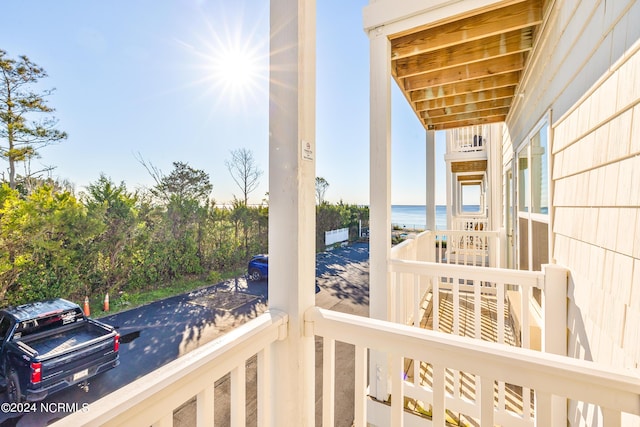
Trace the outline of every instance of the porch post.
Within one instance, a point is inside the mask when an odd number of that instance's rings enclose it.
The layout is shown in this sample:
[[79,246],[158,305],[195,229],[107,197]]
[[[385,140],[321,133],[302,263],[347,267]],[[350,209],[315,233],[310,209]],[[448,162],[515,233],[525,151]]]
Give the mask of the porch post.
[[[567,354],[567,303],[568,271],[566,268],[553,264],[548,264],[543,266],[545,280],[544,287],[544,305],[543,309],[544,313],[543,352],[566,356]],[[557,396],[552,396],[551,401],[551,412],[552,426],[564,426],[567,422],[567,399]]]
[[[446,181],[447,215],[447,224],[446,229],[449,230],[453,229],[452,218],[453,220],[453,204],[454,196],[453,194],[454,188],[452,184],[453,174],[451,169],[452,163],[449,159],[446,162]],[[447,138],[450,138],[450,133],[447,133]]]
[[271,358],[271,392],[274,397],[269,420],[271,426],[306,426],[315,424],[315,357],[314,338],[304,336],[304,311],[315,304],[315,15],[315,0],[272,0],[270,6],[269,166],[269,309],[285,311],[289,316],[288,335],[273,345]]
[[435,170],[436,158],[435,131],[429,129],[426,133],[426,230],[436,231],[436,203],[435,199],[436,185],[436,174]]
[[[390,42],[380,27],[369,32],[370,48],[370,231],[370,293],[369,316],[376,319],[388,320],[388,306],[387,285],[389,281],[388,262],[390,258],[391,238],[391,109],[391,69],[390,65],[391,51]],[[388,368],[386,355],[373,351],[370,355],[369,379],[370,393],[379,400],[386,400],[388,396],[387,384]]]

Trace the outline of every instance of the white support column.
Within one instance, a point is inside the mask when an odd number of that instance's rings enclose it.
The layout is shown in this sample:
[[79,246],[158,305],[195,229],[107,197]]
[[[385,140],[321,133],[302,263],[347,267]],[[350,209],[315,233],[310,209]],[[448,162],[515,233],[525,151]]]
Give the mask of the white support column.
[[[544,289],[544,331],[543,352],[566,356],[567,354],[567,313],[568,269],[557,265],[548,264],[543,266],[545,278]],[[567,399],[557,396],[552,396],[551,407],[552,426],[562,426],[567,424]]]
[[430,130],[426,132],[426,229],[434,231],[436,230],[436,203],[435,199],[436,187],[436,173],[435,169],[436,165],[436,155],[435,132],[436,131]]
[[[451,161],[447,160],[446,163],[446,171],[445,175],[446,179],[446,184],[447,222],[446,229],[449,230],[453,229],[452,221],[453,215],[453,191],[452,180]],[[450,133],[448,133],[446,138],[450,138]]]
[[500,138],[502,134],[501,130],[502,124],[493,124],[488,126],[487,149],[489,160],[488,165],[489,169],[487,174],[488,184],[489,208],[489,230],[495,231],[500,229],[503,225],[503,211],[502,207],[503,197],[503,187],[504,179],[503,172],[502,146]]
[[315,424],[315,359],[314,336],[304,336],[304,311],[315,304],[315,25],[315,0],[277,0],[270,3],[270,79],[269,96],[270,100],[269,135],[269,270],[269,308],[286,312],[289,316],[287,338],[274,343],[271,355],[271,394],[274,398],[270,424],[274,426],[299,426]]
[[[388,263],[390,258],[391,238],[391,90],[390,82],[391,76],[391,54],[390,41],[379,27],[369,32],[370,46],[370,289],[369,314],[371,318],[388,320],[388,302],[387,288],[389,281]],[[371,394],[380,400],[386,400],[388,396],[387,384],[388,368],[386,355],[371,351],[369,381]]]

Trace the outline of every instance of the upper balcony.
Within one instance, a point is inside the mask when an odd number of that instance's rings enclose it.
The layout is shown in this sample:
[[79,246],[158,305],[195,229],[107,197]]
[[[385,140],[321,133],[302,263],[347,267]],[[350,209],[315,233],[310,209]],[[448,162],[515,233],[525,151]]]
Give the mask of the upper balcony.
[[487,144],[491,137],[491,126],[487,125],[476,125],[446,130],[446,155],[454,156],[461,153],[475,153],[474,157],[487,159]]

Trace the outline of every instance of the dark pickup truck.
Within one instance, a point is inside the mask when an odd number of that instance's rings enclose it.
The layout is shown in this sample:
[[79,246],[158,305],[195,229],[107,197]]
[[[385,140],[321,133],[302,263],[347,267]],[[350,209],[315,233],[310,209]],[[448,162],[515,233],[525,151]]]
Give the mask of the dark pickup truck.
[[56,299],[13,307],[0,310],[0,374],[6,382],[7,399],[11,402],[40,401],[50,394],[75,384],[79,384],[88,387],[87,379],[119,365],[119,335],[114,328],[100,322],[86,317],[78,305],[63,299]]

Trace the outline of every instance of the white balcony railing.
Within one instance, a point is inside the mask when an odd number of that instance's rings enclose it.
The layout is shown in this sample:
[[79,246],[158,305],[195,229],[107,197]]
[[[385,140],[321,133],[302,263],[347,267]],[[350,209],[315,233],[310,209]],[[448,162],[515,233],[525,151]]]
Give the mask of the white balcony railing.
[[101,426],[148,426],[161,427],[173,425],[174,411],[186,402],[195,397],[197,426],[214,426],[214,382],[230,373],[230,421],[232,426],[244,426],[246,422],[246,383],[245,366],[248,359],[257,355],[257,419],[260,426],[267,424],[272,403],[270,389],[270,344],[287,336],[288,315],[278,312],[267,312],[215,340],[200,347],[93,403],[85,410],[74,413],[55,423],[55,427]]
[[490,126],[484,125],[477,125],[479,126],[474,126],[452,129],[447,131],[447,154],[469,152],[486,151],[489,138]]
[[462,215],[452,217],[452,224],[451,226],[452,230],[477,231],[488,231],[488,218],[484,216]]
[[[447,372],[454,370],[472,376],[478,390],[463,409],[478,420],[481,425],[518,425],[516,416],[500,410],[493,398],[494,382],[508,383],[532,391],[536,401],[530,416],[538,425],[553,426],[554,396],[592,403],[601,406],[605,427],[621,426],[621,413],[640,415],[640,378],[625,371],[603,368],[595,363],[438,333],[397,324],[310,307],[305,314],[305,334],[323,337],[323,374],[326,379],[336,376],[335,342],[355,345],[355,426],[365,426],[369,422],[378,426],[410,425],[403,403],[407,391],[417,387],[406,380],[404,364],[407,359],[431,365],[433,380],[429,387],[420,386],[422,394],[429,397],[430,411],[434,426],[445,426],[446,412],[453,404],[447,384]],[[231,373],[231,426],[245,426],[244,368],[246,359],[256,353],[258,357],[258,426],[268,426],[270,412],[277,410],[279,397],[269,394],[269,359],[271,343],[279,339],[287,339],[287,316],[279,313],[266,313],[213,342],[203,346],[92,404],[85,411],[74,413],[57,422],[54,426],[123,426],[140,425],[173,426],[173,411],[195,395],[197,402],[197,426],[214,426],[213,388],[215,380],[227,373]],[[391,366],[391,403],[376,402],[367,396],[367,353],[371,348],[388,354]],[[323,381],[322,398],[323,425],[331,426],[336,392],[333,381]]]
[[[620,426],[623,413],[640,415],[640,377],[627,371],[606,368],[592,362],[449,335],[398,324],[340,313],[313,307],[306,312],[305,320],[310,325],[309,332],[324,338],[324,348],[331,349],[336,341],[355,345],[356,393],[355,426],[364,426],[368,423],[379,426],[424,425],[424,418],[412,423],[410,414],[405,411],[404,404],[408,391],[419,387],[405,380],[405,363],[407,359],[429,364],[434,374],[430,386],[419,386],[422,397],[429,402],[429,411],[433,426],[445,426],[447,411],[464,411],[482,426],[505,425],[513,426],[524,425],[553,426],[566,425],[566,418],[557,418],[556,408],[560,407],[560,414],[566,406],[565,398],[599,405],[603,415],[604,427]],[[389,355],[391,378],[391,402],[378,402],[365,397],[366,383],[365,371],[367,350],[376,350]],[[496,403],[493,395],[496,382],[506,384],[524,391],[530,390],[533,395],[531,410],[521,414],[510,413]],[[464,373],[475,383],[476,393],[463,405],[458,405],[452,400],[447,378],[449,371]],[[322,399],[333,403],[336,390],[324,389]],[[330,352],[325,354],[323,360],[335,360]],[[334,375],[330,368],[324,375]],[[329,413],[323,413],[323,419],[328,419]]]
[[[390,262],[391,284],[388,297],[391,302],[391,320],[398,323],[409,324],[419,327],[424,317],[425,299],[431,298],[432,330],[444,332],[441,306],[443,299],[441,294],[446,293],[448,308],[447,327],[446,331],[455,335],[465,335],[475,337],[479,339],[486,335],[486,330],[483,326],[482,310],[486,310],[488,296],[491,300],[490,307],[496,323],[493,328],[491,340],[500,343],[505,343],[507,336],[515,336],[516,344],[526,348],[541,348],[541,335],[544,323],[544,316],[532,318],[532,305],[534,308],[533,289],[539,289],[542,296],[543,304],[549,304],[545,290],[551,287],[564,288],[566,297],[566,275],[563,283],[548,283],[545,273],[494,268],[461,266],[436,263],[395,259]],[[532,331],[541,331],[535,337],[532,344]]]
[[[566,305],[567,271],[560,266],[547,266],[543,272],[534,272],[486,267],[490,262],[489,247],[498,252],[499,232],[449,231],[443,233],[426,232],[393,248],[389,265],[391,283],[388,288],[389,318],[393,322],[436,331],[530,349],[554,351],[563,354],[566,347],[566,338],[558,324],[566,324]],[[508,425],[533,426],[532,408],[527,397],[531,392],[526,388],[518,390],[505,382],[496,384],[496,416]],[[433,402],[432,387],[436,377],[432,366],[421,361],[405,363],[406,389],[404,395],[415,408],[420,401],[424,412]],[[480,393],[476,379],[464,372],[449,370],[446,378],[449,391],[446,407],[472,418],[479,412],[470,398]],[[544,312],[532,296],[535,289],[538,293]]]
[[426,231],[417,235],[414,239],[409,239],[393,247],[391,251],[391,259],[398,259],[420,261],[427,261],[451,264],[459,264],[463,265],[493,267],[500,265],[500,231],[452,230],[440,230],[438,231]]

